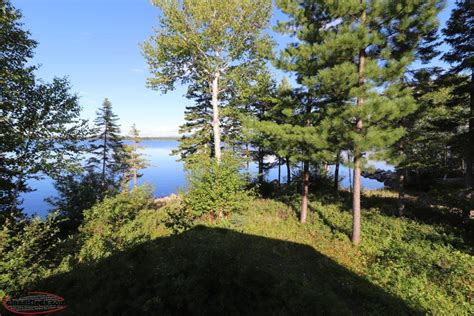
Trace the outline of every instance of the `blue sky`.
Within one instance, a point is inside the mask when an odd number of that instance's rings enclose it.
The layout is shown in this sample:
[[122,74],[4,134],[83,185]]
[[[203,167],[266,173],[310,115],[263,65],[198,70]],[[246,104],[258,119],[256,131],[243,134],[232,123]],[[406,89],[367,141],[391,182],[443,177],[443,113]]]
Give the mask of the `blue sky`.
[[[143,136],[178,136],[178,126],[183,123],[185,105],[192,105],[192,101],[188,100],[184,97],[185,87],[179,87],[174,91],[164,94],[146,88],[145,83],[148,74],[145,60],[141,54],[140,44],[153,34],[152,29],[157,23],[158,10],[146,0],[12,0],[13,5],[23,12],[24,28],[30,31],[33,38],[39,42],[33,63],[42,65],[37,75],[44,80],[50,80],[56,76],[68,76],[74,90],[80,97],[84,118],[93,119],[96,111],[106,96],[110,99],[116,113],[120,118],[123,133],[127,133],[132,123],[136,123]],[[454,4],[454,0],[449,0],[448,6],[439,16],[443,27]],[[277,35],[276,40],[281,45],[289,40]],[[282,18],[280,12],[276,12],[272,22]]]

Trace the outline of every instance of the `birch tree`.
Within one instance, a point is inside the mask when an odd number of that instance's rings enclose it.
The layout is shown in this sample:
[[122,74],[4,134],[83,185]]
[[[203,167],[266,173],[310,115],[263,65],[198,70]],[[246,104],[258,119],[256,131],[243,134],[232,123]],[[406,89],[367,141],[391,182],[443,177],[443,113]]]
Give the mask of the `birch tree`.
[[268,50],[270,42],[269,38],[264,32],[272,13],[272,4],[270,0],[152,0],[153,4],[160,10],[159,23],[154,35],[143,44],[143,52],[148,63],[151,75],[147,83],[149,87],[166,92],[174,89],[175,83],[187,84],[202,80],[206,81],[212,97],[212,121],[215,159],[220,163],[221,157],[220,104],[220,95],[227,88],[229,76],[234,69],[238,69],[252,63],[258,55]]

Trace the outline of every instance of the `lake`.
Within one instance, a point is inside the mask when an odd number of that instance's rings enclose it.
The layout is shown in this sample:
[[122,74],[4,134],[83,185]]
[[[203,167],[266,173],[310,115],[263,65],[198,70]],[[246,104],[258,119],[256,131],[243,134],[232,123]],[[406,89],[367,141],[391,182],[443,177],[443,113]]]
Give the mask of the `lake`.
[[[154,195],[158,197],[169,195],[176,192],[180,189],[185,189],[186,185],[186,178],[182,162],[178,162],[178,157],[170,155],[172,150],[178,147],[178,141],[174,140],[143,140],[140,145],[144,146],[143,153],[149,161],[150,166],[142,171],[143,176],[139,180],[139,184],[148,183],[154,186]],[[35,191],[22,195],[23,201],[22,206],[26,213],[30,215],[36,213],[41,216],[45,216],[51,207],[44,199],[55,195],[56,193],[51,179],[46,178],[39,181],[32,181],[29,183]],[[365,189],[377,189],[385,187],[382,183],[375,180],[362,177],[362,184]],[[345,188],[349,187],[348,167],[340,166],[341,187]],[[266,180],[270,181],[278,178],[278,168],[274,168],[267,173]],[[385,169],[392,169],[392,167],[382,162],[375,162],[371,164],[378,168]],[[250,171],[253,175],[257,175],[257,166],[254,164],[250,164]],[[286,181],[286,167],[282,166],[281,170],[282,182]],[[335,167],[331,167],[332,172]]]

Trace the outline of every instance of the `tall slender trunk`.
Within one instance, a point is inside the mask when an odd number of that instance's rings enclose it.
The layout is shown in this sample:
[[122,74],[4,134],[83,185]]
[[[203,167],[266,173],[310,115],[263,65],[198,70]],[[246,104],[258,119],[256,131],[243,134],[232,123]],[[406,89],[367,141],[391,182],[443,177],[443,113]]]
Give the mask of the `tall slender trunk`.
[[339,190],[339,176],[340,158],[340,151],[338,150],[336,154],[336,160],[334,176],[334,190],[337,191]]
[[470,95],[470,106],[469,129],[469,150],[466,161],[467,166],[466,167],[466,187],[471,190],[474,189],[473,180],[473,174],[474,152],[474,69],[471,69]]
[[134,188],[137,187],[137,177],[138,179],[137,175],[137,171],[135,168],[133,171],[133,186]]
[[263,151],[261,147],[259,147],[258,150],[258,181],[260,185],[262,185],[264,181],[264,167],[263,163],[264,163],[263,159],[264,159]]
[[[405,204],[405,187],[404,189],[405,180],[406,170],[402,168],[397,168],[398,182],[398,202],[397,200],[398,208],[398,216],[400,217],[404,216]],[[403,141],[399,143],[399,155],[403,157],[404,151],[404,146]]]
[[291,170],[290,161],[289,157],[286,157],[286,161],[287,173],[287,185],[290,185],[291,181]]
[[405,190],[404,186],[405,176],[405,170],[399,168],[398,173],[398,188],[399,192],[398,197],[398,216],[400,217],[404,216],[405,204]]
[[211,91],[212,89],[212,97],[213,117],[212,126],[213,124],[214,144],[214,149],[215,159],[219,165],[221,161],[221,143],[220,126],[218,97],[219,91],[219,84],[220,72],[219,70],[215,72],[213,77]]
[[281,184],[281,159],[282,158],[278,157],[278,183]]
[[[348,170],[349,186],[351,196],[353,192],[353,185],[352,174],[352,170],[350,166],[348,166]],[[347,152],[347,160],[348,162],[352,160],[352,158],[349,152]]]
[[107,123],[106,121],[104,134],[103,149],[103,153],[102,172],[102,186],[105,186],[105,172],[106,168],[107,150],[107,135],[108,131],[107,127]]
[[[361,228],[361,207],[360,203],[361,187],[360,179],[361,177],[361,160],[362,154],[359,149],[357,144],[354,149],[354,177],[353,200],[353,220],[352,237],[352,241],[354,245],[359,245],[361,238],[360,234]],[[364,84],[365,51],[365,50],[363,47],[359,52],[358,75],[358,84],[361,88]],[[358,118],[356,124],[356,131],[361,133],[363,126],[362,119]],[[365,7],[361,14],[360,22],[364,26],[366,19],[366,12]],[[362,96],[357,97],[357,106],[362,107],[364,103],[364,100]]]
[[250,154],[249,145],[247,142],[246,147],[246,159],[247,157],[246,165],[247,171],[249,171],[250,159]]
[[302,198],[300,220],[301,223],[306,223],[307,217],[308,204],[309,196],[309,163],[308,161],[304,161],[303,166],[303,181]]

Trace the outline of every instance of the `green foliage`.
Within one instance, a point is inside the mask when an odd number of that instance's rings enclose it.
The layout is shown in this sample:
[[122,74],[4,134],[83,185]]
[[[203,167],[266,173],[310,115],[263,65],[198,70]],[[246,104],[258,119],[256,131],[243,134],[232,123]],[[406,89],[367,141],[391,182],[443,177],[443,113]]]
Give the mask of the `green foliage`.
[[[389,310],[395,314],[450,314],[457,315],[472,314],[472,271],[474,264],[472,239],[463,239],[461,235],[469,233],[468,227],[425,223],[420,219],[398,218],[385,215],[387,207],[396,207],[394,192],[376,191],[365,196],[366,215],[362,227],[366,237],[358,249],[350,244],[351,215],[344,203],[333,203],[334,196],[324,195],[323,199],[312,197],[310,221],[304,226],[298,223],[291,208],[275,200],[252,199],[239,205],[239,210],[220,221],[202,217],[199,225],[179,235],[172,235],[160,224],[164,210],[147,210],[145,195],[127,196],[142,202],[127,203],[124,195],[95,209],[89,221],[83,251],[88,251],[87,264],[72,265],[70,271],[47,278],[40,283],[42,289],[76,299],[67,304],[73,313],[84,314],[111,313],[138,310],[149,315],[161,310],[164,314],[219,311],[242,313],[273,311],[307,314],[323,311],[327,314],[350,314],[379,315]],[[407,205],[407,216],[426,213],[421,204],[413,202]],[[183,207],[177,200],[168,205],[169,209]],[[107,217],[99,214],[106,204],[109,211]],[[125,204],[130,213],[118,205],[118,200]],[[299,204],[296,196],[291,203]]]
[[[362,229],[366,238],[360,248],[367,276],[371,281],[403,299],[412,306],[416,306],[430,314],[443,314],[448,312],[452,314],[469,314],[473,312],[470,295],[472,291],[472,271],[474,264],[472,243],[469,239],[469,227],[459,228],[453,225],[429,223],[425,224],[418,220],[405,218],[401,219],[385,215],[387,206],[392,213],[396,208],[395,192],[378,192],[374,191],[366,196],[365,204],[372,207],[366,210]],[[341,212],[342,204],[328,204],[314,203],[315,216],[313,224],[318,231],[320,226],[327,231],[326,235],[347,242],[352,220],[349,212]],[[425,209],[418,203],[409,203],[407,207],[408,217],[434,211]],[[345,259],[350,260],[351,255]]]
[[83,211],[90,208],[103,198],[108,193],[101,190],[102,181],[100,177],[97,173],[87,172],[81,174],[71,173],[59,176],[55,180],[54,186],[58,194],[54,197],[48,198],[47,201],[52,205],[54,210],[57,210],[64,220],[61,225],[61,228],[64,233],[75,232],[83,221]]
[[44,278],[61,262],[63,253],[62,248],[64,241],[61,239],[58,225],[61,220],[57,213],[51,213],[45,220],[35,217],[31,219],[24,219],[15,222],[7,221],[2,227],[0,231],[0,298],[15,291],[23,290],[37,279]]
[[[180,80],[185,83],[204,79],[222,72],[225,76],[222,80],[226,81],[225,75],[237,66],[253,59],[262,46],[268,45],[268,38],[262,34],[262,30],[268,23],[271,12],[271,0],[234,0],[223,2],[219,0],[196,0],[192,1],[182,0],[154,0],[153,4],[160,9],[159,24],[156,35],[143,45],[143,50],[149,64],[153,77],[148,80],[149,86],[166,90],[172,89],[175,81]],[[226,88],[225,82],[222,86]]]
[[107,197],[103,200],[84,212],[84,223],[79,230],[80,231],[81,247],[78,256],[79,261],[92,261],[109,256],[113,253],[126,248],[141,241],[148,239],[156,233],[147,229],[148,223],[143,219],[153,221],[153,216],[154,208],[150,187],[145,186],[143,187],[137,187],[130,191],[124,191],[112,197]]
[[129,136],[132,141],[132,145],[124,145],[125,157],[125,164],[128,169],[124,173],[122,181],[122,187],[128,189],[129,182],[133,180],[133,186],[136,187],[138,178],[143,175],[139,171],[149,166],[147,161],[139,151],[145,147],[140,146],[140,138],[139,131],[133,123]]
[[179,140],[179,147],[172,152],[175,155],[180,155],[180,159],[186,163],[191,162],[205,155],[210,157],[214,155],[213,148],[214,149],[212,123],[212,112],[211,95],[207,82],[198,82],[189,86],[186,94],[186,98],[193,100],[194,104],[191,106],[187,106],[184,115],[185,123],[180,126],[179,131],[182,135]]
[[35,77],[34,72],[38,67],[28,65],[29,59],[33,58],[33,50],[37,44],[34,40],[30,39],[30,34],[22,29],[21,13],[13,7],[9,1],[1,0],[0,5],[0,158],[0,223],[4,222],[5,213],[15,213],[13,217],[18,215],[18,206],[21,202],[19,197],[21,193],[30,192],[29,180],[43,179],[44,175],[53,176],[62,171],[76,168],[83,148],[78,141],[87,134],[86,122],[80,118],[80,108],[77,96],[70,92],[71,87],[67,79],[55,78],[49,83],[38,81]]
[[128,168],[126,161],[127,155],[124,149],[124,145],[120,135],[120,128],[117,122],[119,118],[113,113],[111,102],[106,98],[103,103],[101,108],[98,110],[95,122],[94,134],[91,141],[90,148],[91,157],[88,159],[87,168],[90,172],[96,172],[100,177],[102,183],[100,188],[102,192],[106,192],[119,188],[123,175]]
[[221,219],[238,210],[241,203],[249,199],[253,192],[247,189],[249,183],[247,175],[241,173],[242,165],[242,161],[229,153],[225,153],[220,165],[214,160],[204,155],[198,162],[191,165],[188,171],[188,190],[183,194],[182,203],[178,209],[173,209],[169,210],[168,221],[168,226],[172,227],[174,231],[179,231],[190,227],[194,220],[207,218],[214,219]]

